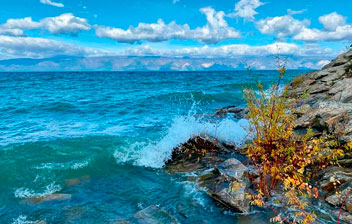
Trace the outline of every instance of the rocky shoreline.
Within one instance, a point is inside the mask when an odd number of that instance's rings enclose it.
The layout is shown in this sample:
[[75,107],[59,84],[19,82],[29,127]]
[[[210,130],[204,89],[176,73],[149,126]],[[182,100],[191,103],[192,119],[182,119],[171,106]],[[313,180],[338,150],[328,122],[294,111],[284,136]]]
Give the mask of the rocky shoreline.
[[[253,191],[253,184],[258,176],[255,169],[251,166],[245,156],[241,154],[245,149],[224,144],[208,136],[196,136],[173,150],[172,159],[166,162],[165,167],[170,173],[194,172],[198,174],[194,180],[199,188],[204,190],[220,207],[233,212],[247,213],[256,209],[250,206],[249,201],[246,197],[246,193]],[[339,56],[320,71],[316,71],[296,77],[288,86],[290,100],[295,100],[297,107],[297,111],[298,120],[297,129],[313,128],[317,136],[325,133],[335,137],[342,145],[352,138],[352,49],[346,53]],[[340,220],[346,223],[352,223],[352,155],[348,154],[338,160],[341,166],[331,166],[321,171],[315,181],[321,189],[318,201],[308,201],[312,210],[324,208],[326,212],[314,211],[325,221],[328,213],[328,221],[334,223],[340,211]],[[227,114],[233,114],[236,119],[244,118],[247,109],[234,106],[218,109],[214,117],[223,117]],[[271,204],[275,207],[275,200],[280,200],[280,192],[273,200]],[[318,207],[313,206],[318,203]]]

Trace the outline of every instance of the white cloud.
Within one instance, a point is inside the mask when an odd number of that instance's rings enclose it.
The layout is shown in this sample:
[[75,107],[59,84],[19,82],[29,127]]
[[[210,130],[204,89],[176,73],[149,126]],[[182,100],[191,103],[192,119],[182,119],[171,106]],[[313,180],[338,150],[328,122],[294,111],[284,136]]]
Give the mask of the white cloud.
[[279,42],[260,46],[252,46],[244,44],[234,44],[211,47],[212,46],[194,47],[188,47],[176,49],[169,50],[165,49],[159,49],[153,48],[148,45],[139,46],[139,47],[128,48],[119,53],[123,55],[146,56],[151,56],[182,57],[186,56],[204,58],[228,58],[240,56],[265,56],[281,54],[283,55],[306,56],[326,56],[337,55],[337,52],[329,48],[325,48],[315,44],[298,45],[292,43]]
[[328,60],[322,60],[318,62],[317,65],[317,66],[321,68],[330,63],[330,61]]
[[292,37],[294,41],[295,40],[309,42],[327,41],[331,41],[352,40],[352,24],[346,24],[346,17],[340,15],[335,12],[325,15],[319,17],[319,22],[323,25],[324,29],[310,28],[309,29],[310,21],[306,19],[302,20],[298,20],[293,17],[292,10],[288,15],[275,17],[269,17],[265,19],[259,20],[256,24],[257,29],[263,34],[270,34],[274,35],[278,38]]
[[69,44],[59,41],[42,38],[23,37],[19,37],[9,36],[0,35],[0,47],[3,57],[10,58],[23,58],[21,57],[30,58],[43,58],[52,57],[58,55],[86,56],[106,55],[106,52],[90,48],[86,48],[71,44]]
[[325,15],[319,17],[319,22],[325,27],[323,28],[329,31],[334,31],[339,27],[346,25],[346,22],[347,18],[343,16],[338,14],[335,12]]
[[239,2],[235,4],[235,8],[234,12],[229,15],[231,17],[239,17],[243,18],[247,20],[252,20],[256,19],[253,17],[259,13],[255,11],[258,7],[259,7],[265,4],[260,1],[261,0],[240,0]]
[[43,19],[38,22],[33,21],[31,17],[27,17],[20,19],[8,19],[5,23],[0,25],[0,35],[21,36],[25,36],[24,30],[28,30],[39,29],[47,30],[53,34],[63,34],[63,33],[75,35],[79,32],[83,30],[90,30],[91,26],[89,25],[87,20],[83,18],[76,17],[71,13],[66,13],[56,17],[48,17]]
[[52,0],[41,0],[39,1],[43,4],[46,4],[57,7],[64,7],[64,4],[51,1]]
[[216,43],[228,39],[240,38],[240,33],[236,30],[228,25],[224,18],[225,15],[223,11],[216,12],[212,7],[207,7],[199,10],[206,15],[207,20],[207,24],[202,27],[198,27],[194,29],[191,29],[188,24],[180,25],[176,24],[174,21],[166,25],[163,20],[159,18],[158,22],[153,24],[139,23],[137,27],[130,27],[126,30],[116,28],[101,26],[95,26],[96,34],[98,37],[114,39],[119,42],[126,42],[131,43],[143,41],[158,42],[172,39],[187,40],[196,40],[203,43]]
[[71,13],[66,13],[56,17],[48,17],[42,20],[41,21],[42,26],[49,31],[54,34],[60,34],[67,33],[76,35],[79,32],[83,30],[89,30],[92,28],[91,27],[88,23],[87,19],[76,17]]
[[322,30],[314,28],[313,29],[306,27],[300,32],[292,38],[295,40],[306,41],[306,42],[329,41],[352,40],[352,24],[346,24],[346,17],[340,15],[335,12],[325,15],[319,17],[319,22],[323,25],[324,29]]
[[271,34],[275,35],[279,38],[283,38],[286,37],[291,36],[300,32],[307,26],[309,26],[310,22],[309,20],[304,20],[302,21],[295,19],[290,15],[284,15],[286,16],[270,17],[269,17],[265,19],[259,20],[256,24],[257,29],[263,34]]
[[347,25],[343,26],[338,26],[335,31],[324,31],[317,29],[304,28],[302,31],[293,37],[294,40],[309,42],[328,41],[338,41],[345,40],[349,41],[352,40],[352,25]]
[[287,13],[290,15],[302,14],[307,11],[306,9],[298,10],[296,10],[289,9],[288,8]]
[[6,22],[6,23],[0,25],[0,35],[20,36],[24,36],[24,31],[22,30],[30,30],[37,29],[41,27],[41,24],[37,22],[32,21],[32,18],[30,17],[26,17],[22,19],[8,19]]

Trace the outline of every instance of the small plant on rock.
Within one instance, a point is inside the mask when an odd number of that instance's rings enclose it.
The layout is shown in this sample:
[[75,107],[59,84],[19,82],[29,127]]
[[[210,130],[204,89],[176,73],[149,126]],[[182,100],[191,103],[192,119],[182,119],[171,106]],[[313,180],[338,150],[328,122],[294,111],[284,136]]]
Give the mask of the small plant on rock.
[[[332,145],[337,146],[337,142],[329,140],[328,136],[318,138],[314,137],[312,130],[308,130],[305,134],[299,134],[295,132],[297,124],[295,101],[290,100],[287,96],[288,92],[287,87],[282,94],[279,90],[280,82],[286,72],[286,67],[280,63],[278,70],[280,76],[277,83],[272,86],[269,90],[265,91],[260,83],[258,83],[259,94],[251,89],[245,89],[244,94],[248,105],[249,133],[252,140],[248,146],[247,155],[251,162],[259,171],[259,181],[255,182],[256,188],[256,194],[247,194],[253,205],[261,206],[270,206],[267,202],[271,199],[273,195],[283,192],[283,196],[286,200],[281,201],[282,205],[286,206],[295,211],[294,218],[290,218],[290,223],[312,223],[315,218],[314,214],[306,211],[307,203],[304,197],[313,197],[317,198],[319,193],[317,187],[312,186],[311,181],[318,170],[327,166],[337,160],[338,157],[343,155],[343,150],[338,147],[331,149]],[[283,223],[288,221],[283,216],[279,215],[270,221]]]

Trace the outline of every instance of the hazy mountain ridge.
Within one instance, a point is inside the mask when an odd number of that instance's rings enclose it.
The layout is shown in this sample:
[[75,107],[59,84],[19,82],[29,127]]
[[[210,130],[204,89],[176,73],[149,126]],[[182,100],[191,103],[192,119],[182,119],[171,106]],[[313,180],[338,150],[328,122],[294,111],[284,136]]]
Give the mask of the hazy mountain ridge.
[[[227,58],[206,58],[184,57],[171,57],[149,56],[115,56],[93,57],[80,57],[62,56],[50,58],[36,59],[27,58],[0,60],[0,71],[88,71],[174,71],[196,71],[233,70],[244,69],[249,65],[253,68],[257,69],[268,70],[276,68],[276,55],[270,55],[268,56],[243,56]],[[329,58],[318,56],[297,57],[293,56],[281,56],[282,59],[287,58],[287,67],[290,69],[320,69]]]

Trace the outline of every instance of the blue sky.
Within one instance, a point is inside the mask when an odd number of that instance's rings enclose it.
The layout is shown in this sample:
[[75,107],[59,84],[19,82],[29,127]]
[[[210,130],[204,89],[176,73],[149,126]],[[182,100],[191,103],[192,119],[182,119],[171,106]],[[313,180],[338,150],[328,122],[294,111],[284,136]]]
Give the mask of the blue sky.
[[345,50],[352,42],[352,18],[347,17],[352,13],[352,4],[347,0],[223,0],[219,1],[209,0],[99,0],[5,0],[0,11],[0,60],[22,58],[31,58],[40,59],[60,56],[81,57],[134,56],[184,57],[207,58],[231,58],[274,55],[279,53],[295,58],[314,57],[314,62],[304,67],[318,68],[327,63],[328,60]]

